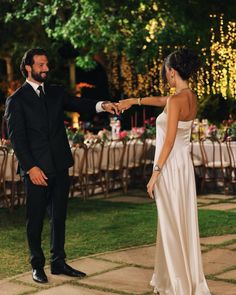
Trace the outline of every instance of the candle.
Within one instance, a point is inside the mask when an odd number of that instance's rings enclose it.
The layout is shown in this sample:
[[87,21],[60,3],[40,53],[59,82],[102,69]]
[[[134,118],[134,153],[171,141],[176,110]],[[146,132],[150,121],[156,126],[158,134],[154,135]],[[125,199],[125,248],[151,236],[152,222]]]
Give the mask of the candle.
[[133,116],[131,116],[131,131],[134,126],[133,117]]
[[144,124],[144,123],[146,119],[146,111],[144,107],[143,110],[143,126]]
[[137,112],[135,112],[135,121],[134,125],[136,125],[133,127],[137,127]]

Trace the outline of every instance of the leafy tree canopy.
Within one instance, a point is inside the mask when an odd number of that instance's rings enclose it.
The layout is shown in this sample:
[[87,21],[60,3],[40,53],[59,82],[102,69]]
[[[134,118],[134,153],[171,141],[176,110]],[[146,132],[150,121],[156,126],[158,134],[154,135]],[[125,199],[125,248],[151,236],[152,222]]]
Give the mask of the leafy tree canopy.
[[124,52],[128,58],[136,61],[137,65],[143,65],[153,58],[157,55],[157,46],[164,45],[168,45],[172,47],[175,45],[204,46],[209,42],[210,28],[209,13],[224,13],[229,19],[235,17],[236,5],[234,0],[223,1],[219,0],[182,0],[178,2],[175,0],[100,0],[82,0],[78,1],[70,0],[2,0],[5,5],[4,17],[6,22],[13,22],[13,25],[18,20],[25,23],[34,33],[38,31],[38,24],[42,25],[49,38],[63,42],[69,42],[78,53],[77,60],[78,65],[84,68],[90,68],[94,66],[93,56],[100,51],[108,55],[114,52],[119,53]]

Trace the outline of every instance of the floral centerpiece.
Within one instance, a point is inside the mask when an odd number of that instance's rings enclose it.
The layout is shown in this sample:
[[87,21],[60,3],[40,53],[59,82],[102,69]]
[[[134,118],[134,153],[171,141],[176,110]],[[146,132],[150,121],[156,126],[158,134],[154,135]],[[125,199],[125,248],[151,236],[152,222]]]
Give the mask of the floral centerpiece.
[[79,144],[84,142],[84,134],[83,130],[79,128],[75,128],[70,126],[68,126],[68,122],[64,122],[66,127],[66,132],[68,140],[70,144],[70,145],[74,145]]
[[134,127],[131,129],[130,136],[132,138],[138,138],[142,137],[146,130],[146,128],[144,127]]
[[131,138],[130,137],[128,132],[124,130],[125,131],[120,131],[119,134],[119,139],[126,141],[127,141]]
[[108,130],[104,128],[103,129],[99,131],[97,135],[103,143],[104,142],[105,142],[111,139],[111,132]]
[[146,139],[147,138],[153,138],[151,139],[155,138],[156,134],[156,119],[155,117],[151,117],[151,118],[144,121],[144,131],[142,135],[142,138]]
[[229,136],[230,136],[232,140],[236,141],[236,122],[234,122],[229,129]]
[[207,132],[207,136],[213,138],[217,138],[217,126],[213,124],[209,125]]
[[222,123],[224,131],[224,137],[223,141],[224,141],[229,137],[232,139],[230,140],[236,141],[236,122],[235,117],[234,119],[232,115],[230,115],[228,120],[224,120]]

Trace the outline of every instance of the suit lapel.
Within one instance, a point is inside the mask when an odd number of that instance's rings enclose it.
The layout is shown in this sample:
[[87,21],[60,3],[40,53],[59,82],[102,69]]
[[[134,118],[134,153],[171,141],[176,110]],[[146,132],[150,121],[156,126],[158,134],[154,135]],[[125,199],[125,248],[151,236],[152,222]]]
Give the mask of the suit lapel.
[[30,103],[34,102],[32,103],[37,106],[38,111],[40,112],[41,109],[42,114],[42,118],[46,118],[44,119],[48,120],[48,115],[45,107],[44,102],[42,102],[40,98],[37,94],[33,88],[29,83],[25,82],[22,86],[24,94],[25,100],[29,101]]
[[29,83],[25,82],[22,86],[22,87],[24,91],[25,96],[32,98],[38,99],[36,100],[39,101],[40,99],[39,97],[33,88]]
[[49,132],[50,132],[52,125],[53,116],[53,112],[54,108],[52,102],[52,95],[50,91],[50,88],[45,82],[44,86],[46,98],[47,112],[48,122]]

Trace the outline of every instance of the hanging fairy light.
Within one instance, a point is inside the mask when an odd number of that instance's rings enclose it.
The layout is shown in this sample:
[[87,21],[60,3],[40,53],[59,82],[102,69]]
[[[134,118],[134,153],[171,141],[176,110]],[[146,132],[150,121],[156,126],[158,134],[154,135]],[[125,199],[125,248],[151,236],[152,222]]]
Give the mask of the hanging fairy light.
[[[228,97],[232,97],[236,98],[236,50],[233,46],[236,40],[236,22],[228,22],[227,26],[224,23],[223,15],[218,16],[216,15],[210,15],[213,25],[217,21],[217,27],[211,27],[210,55],[206,58],[206,62],[205,73],[200,69],[198,77],[198,82],[204,81],[203,85],[204,89],[202,89],[199,85],[198,90],[200,95],[213,93],[214,94],[221,94],[225,99]],[[207,49],[203,49],[202,52],[205,53]],[[217,30],[219,32],[217,35]]]
[[[223,15],[219,15],[212,14],[210,17],[212,21],[210,46],[207,48],[202,48],[201,53],[205,61],[205,65],[199,69],[197,76],[197,83],[193,84],[191,81],[191,85],[199,97],[212,94],[222,94],[223,98],[232,97],[236,98],[236,50],[234,47],[236,40],[236,22],[231,21],[226,24],[225,25]],[[165,91],[163,83],[160,77],[160,70],[163,60],[163,47],[159,46],[157,49],[157,55],[148,66],[146,65],[144,73],[137,73],[135,69],[135,61],[128,61],[123,53],[120,59],[115,53],[110,60],[109,73],[109,79],[113,89],[123,91],[123,95],[127,97],[137,97],[161,94],[163,95]],[[147,25],[146,28],[149,32],[147,43],[152,42],[157,25],[156,21],[152,19]],[[200,40],[198,37],[196,44],[199,44]],[[144,45],[143,50],[146,50],[147,45]],[[166,44],[165,48],[170,48],[170,46]],[[174,49],[179,48],[176,45]],[[142,7],[139,9],[143,9],[146,7]],[[218,26],[214,26],[216,22]],[[162,23],[163,27],[166,24]],[[170,93],[173,92],[171,88]]]

